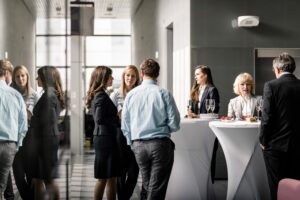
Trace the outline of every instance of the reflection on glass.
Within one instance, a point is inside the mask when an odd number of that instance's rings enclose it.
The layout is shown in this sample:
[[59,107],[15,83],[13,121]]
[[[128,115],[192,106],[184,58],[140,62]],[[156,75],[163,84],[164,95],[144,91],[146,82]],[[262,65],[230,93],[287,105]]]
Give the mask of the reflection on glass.
[[125,36],[121,37],[121,36],[116,37],[112,36],[93,36],[91,37],[87,37],[86,40],[86,62],[87,66],[96,66],[100,65],[117,66],[125,66],[131,64],[131,37],[129,36]]

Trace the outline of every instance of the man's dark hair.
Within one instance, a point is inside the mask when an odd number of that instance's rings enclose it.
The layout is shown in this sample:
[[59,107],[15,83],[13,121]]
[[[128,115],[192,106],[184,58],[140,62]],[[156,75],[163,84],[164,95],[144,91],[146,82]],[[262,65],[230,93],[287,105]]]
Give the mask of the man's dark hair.
[[151,59],[148,59],[144,60],[140,66],[141,70],[143,71],[145,75],[150,77],[153,78],[157,78],[159,75],[160,67],[159,65],[155,60]]
[[277,67],[278,68],[282,71],[284,72],[288,72],[293,73],[296,67],[296,66],[294,58],[287,53],[283,52],[285,53],[280,54],[278,57],[273,60],[273,67]]

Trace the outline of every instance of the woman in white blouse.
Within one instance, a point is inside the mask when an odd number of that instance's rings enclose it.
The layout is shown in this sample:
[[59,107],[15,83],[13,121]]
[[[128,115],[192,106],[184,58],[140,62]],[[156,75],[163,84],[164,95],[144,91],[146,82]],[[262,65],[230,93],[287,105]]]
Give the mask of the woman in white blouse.
[[[118,178],[117,183],[117,191],[118,199],[125,200],[129,200],[133,193],[137,180],[139,172],[139,168],[136,161],[134,154],[130,148],[127,144],[126,139],[119,128],[118,140],[120,145],[121,151],[121,177]],[[110,97],[118,110],[119,117],[121,118],[121,114],[124,101],[125,97],[126,97],[127,93],[135,87],[139,85],[139,75],[138,70],[135,65],[130,65],[125,68],[123,72],[122,77],[121,87],[110,95]]]
[[254,84],[253,77],[248,73],[242,73],[237,76],[233,85],[233,87],[234,93],[238,95],[238,96],[230,100],[229,104],[228,105],[228,116],[236,118],[241,119],[248,116],[253,116],[255,112],[256,105],[261,101],[261,96],[255,96],[254,93],[255,86]]
[[[26,164],[27,160],[25,159],[25,155],[27,150],[31,145],[27,134],[23,141],[23,146],[18,149],[20,150],[16,153],[13,165],[13,171],[16,185],[19,191],[20,196],[24,199],[32,199],[31,177],[28,176],[28,168]],[[28,121],[31,119],[34,107],[38,101],[40,96],[30,85],[30,76],[27,69],[24,65],[20,65],[15,67],[12,74],[12,82],[11,86],[21,93],[25,102],[27,109],[27,113]]]

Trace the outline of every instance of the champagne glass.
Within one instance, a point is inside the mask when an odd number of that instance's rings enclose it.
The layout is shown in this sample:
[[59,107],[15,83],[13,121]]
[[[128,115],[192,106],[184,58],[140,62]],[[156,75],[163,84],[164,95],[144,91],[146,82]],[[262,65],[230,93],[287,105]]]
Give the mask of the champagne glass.
[[261,99],[259,99],[256,104],[256,109],[258,117],[258,122],[260,119],[260,113],[262,109],[263,104],[263,100]]
[[210,99],[209,102],[210,107],[212,114],[214,112],[215,108],[215,99]]
[[201,104],[200,101],[198,101],[197,105],[198,111],[197,109],[197,113],[200,117],[200,108]]
[[188,100],[187,111],[188,109],[188,111],[192,109],[192,100]]
[[205,106],[207,113],[209,113],[210,107],[210,103],[209,99],[206,99],[205,102]]

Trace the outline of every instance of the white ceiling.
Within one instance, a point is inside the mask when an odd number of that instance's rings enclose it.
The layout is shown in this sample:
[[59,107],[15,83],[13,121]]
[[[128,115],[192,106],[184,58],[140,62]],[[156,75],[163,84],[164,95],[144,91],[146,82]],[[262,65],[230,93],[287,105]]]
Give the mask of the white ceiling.
[[[82,2],[94,2],[95,8],[95,18],[129,18],[131,15],[143,0],[79,0]],[[39,18],[64,18],[66,14],[65,7],[66,1],[70,6],[70,2],[76,1],[74,0],[23,0],[25,4],[33,15],[34,17]],[[112,10],[108,12],[108,8],[112,8]]]

